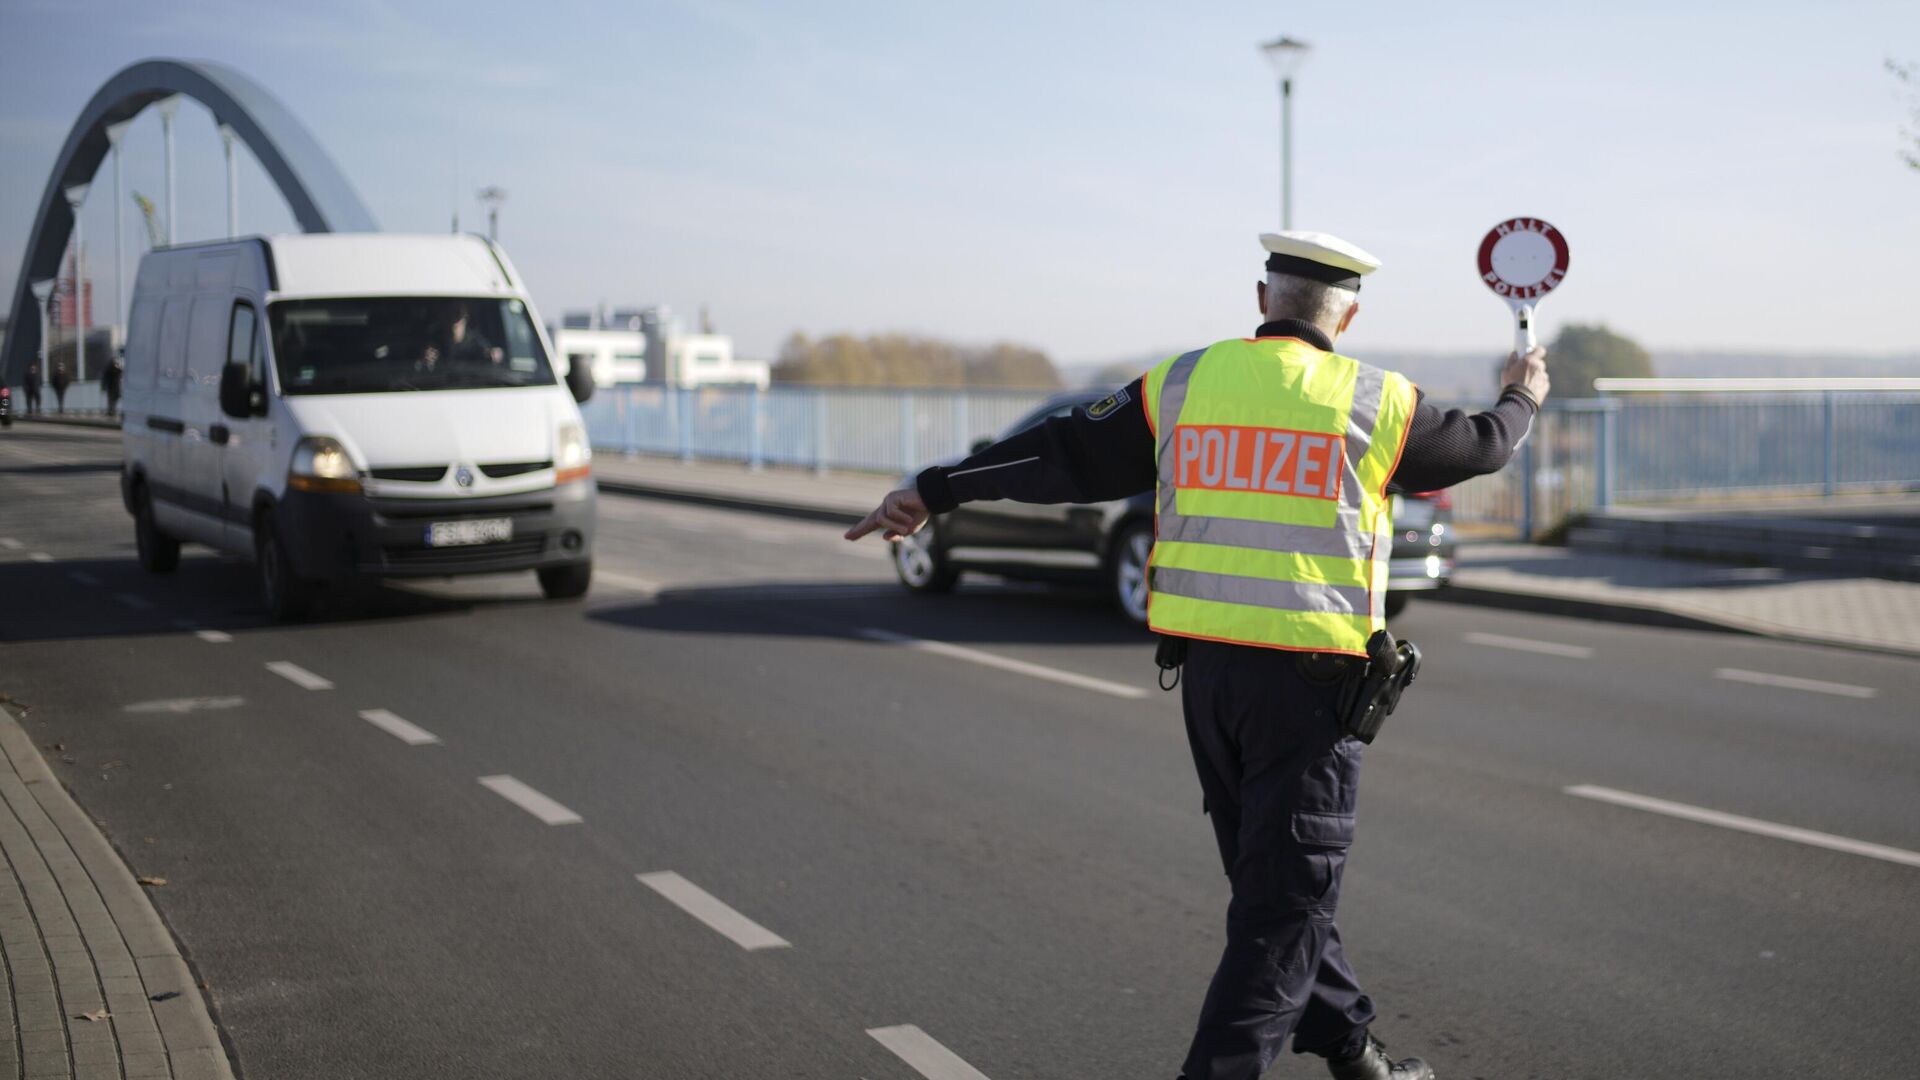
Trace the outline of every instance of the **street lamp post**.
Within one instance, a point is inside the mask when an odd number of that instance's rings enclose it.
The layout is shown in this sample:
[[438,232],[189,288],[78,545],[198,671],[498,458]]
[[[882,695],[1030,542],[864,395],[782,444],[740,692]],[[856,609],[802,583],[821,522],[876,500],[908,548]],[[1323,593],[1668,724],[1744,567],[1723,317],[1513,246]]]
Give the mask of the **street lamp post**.
[[115,233],[114,256],[114,277],[115,281],[114,304],[111,323],[117,329],[125,315],[124,293],[125,289],[124,233],[122,210],[124,204],[121,148],[120,142],[131,121],[123,121],[106,127],[106,133],[112,150],[114,179],[114,223]]
[[237,172],[234,150],[235,131],[229,124],[221,123],[217,128],[224,147],[227,185],[227,235],[230,240],[238,236]]
[[87,294],[84,259],[84,235],[82,227],[82,211],[89,184],[69,186],[65,192],[73,217],[73,242],[74,246],[73,277],[74,318],[76,329],[76,361],[73,379],[84,380],[86,371]]
[[1284,36],[1263,45],[1261,49],[1279,81],[1281,100],[1281,225],[1283,229],[1291,229],[1292,177],[1291,128],[1291,85],[1293,77],[1305,60],[1310,47],[1307,43]]
[[180,96],[176,94],[160,100],[153,105],[160,117],[162,125],[165,175],[165,217],[163,226],[166,243],[172,246],[176,237],[175,223],[176,219],[174,184],[175,177],[173,123],[179,107]]
[[507,195],[506,190],[497,186],[490,186],[480,190],[477,194],[477,198],[488,209],[488,237],[491,242],[497,243],[497,223],[500,206],[506,201]]
[[49,308],[58,280],[50,280],[33,281],[29,287],[36,300],[41,329],[39,357],[39,372],[43,381],[48,377],[51,352],[51,320]]

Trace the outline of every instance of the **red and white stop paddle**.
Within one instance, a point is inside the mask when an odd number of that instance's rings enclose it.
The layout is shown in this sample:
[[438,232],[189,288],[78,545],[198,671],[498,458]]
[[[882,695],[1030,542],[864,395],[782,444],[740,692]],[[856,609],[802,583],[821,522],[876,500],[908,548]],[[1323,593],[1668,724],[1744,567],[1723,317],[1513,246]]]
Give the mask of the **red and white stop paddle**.
[[1532,321],[1536,302],[1563,282],[1569,263],[1569,248],[1562,232],[1538,218],[1519,217],[1497,224],[1484,238],[1478,250],[1478,269],[1484,283],[1511,306],[1516,321],[1514,350],[1524,355],[1537,345]]

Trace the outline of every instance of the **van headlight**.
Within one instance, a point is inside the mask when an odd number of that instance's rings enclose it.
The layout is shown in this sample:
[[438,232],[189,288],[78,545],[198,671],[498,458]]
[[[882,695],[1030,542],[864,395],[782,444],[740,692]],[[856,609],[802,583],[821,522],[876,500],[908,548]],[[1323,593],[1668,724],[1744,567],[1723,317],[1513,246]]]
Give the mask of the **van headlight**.
[[562,484],[587,478],[590,474],[591,449],[584,429],[577,422],[560,425],[558,432],[555,462],[555,484]]
[[358,494],[363,490],[358,474],[344,447],[335,439],[323,436],[309,436],[300,440],[293,450],[287,485],[294,490],[314,492]]

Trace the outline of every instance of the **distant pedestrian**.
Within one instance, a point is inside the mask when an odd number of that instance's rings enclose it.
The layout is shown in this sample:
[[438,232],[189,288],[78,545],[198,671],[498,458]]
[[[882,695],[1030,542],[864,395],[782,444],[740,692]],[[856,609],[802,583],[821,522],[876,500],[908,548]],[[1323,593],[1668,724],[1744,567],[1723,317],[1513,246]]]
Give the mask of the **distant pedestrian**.
[[56,363],[49,381],[56,398],[57,412],[64,415],[64,396],[73,379],[64,361]]
[[102,373],[100,382],[107,406],[107,414],[110,418],[116,415],[124,376],[124,361],[118,354],[107,366]]
[[23,380],[23,386],[26,402],[25,407],[26,415],[36,415],[40,410],[42,377],[37,364],[30,364]]

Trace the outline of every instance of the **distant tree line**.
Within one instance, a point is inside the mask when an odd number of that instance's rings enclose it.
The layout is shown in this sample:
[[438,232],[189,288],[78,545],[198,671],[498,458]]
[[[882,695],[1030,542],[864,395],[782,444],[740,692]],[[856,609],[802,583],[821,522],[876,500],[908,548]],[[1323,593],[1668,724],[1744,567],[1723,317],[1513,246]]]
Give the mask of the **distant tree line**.
[[1036,348],[1012,343],[968,345],[903,333],[889,333],[864,336],[842,333],[817,338],[795,331],[782,346],[771,374],[774,381],[814,385],[1055,389],[1062,384],[1050,357]]
[[1566,324],[1547,349],[1547,367],[1552,380],[1552,394],[1558,397],[1590,397],[1595,395],[1593,379],[1603,377],[1653,377],[1654,371],[1650,354],[1634,340],[1614,332],[1603,324]]

